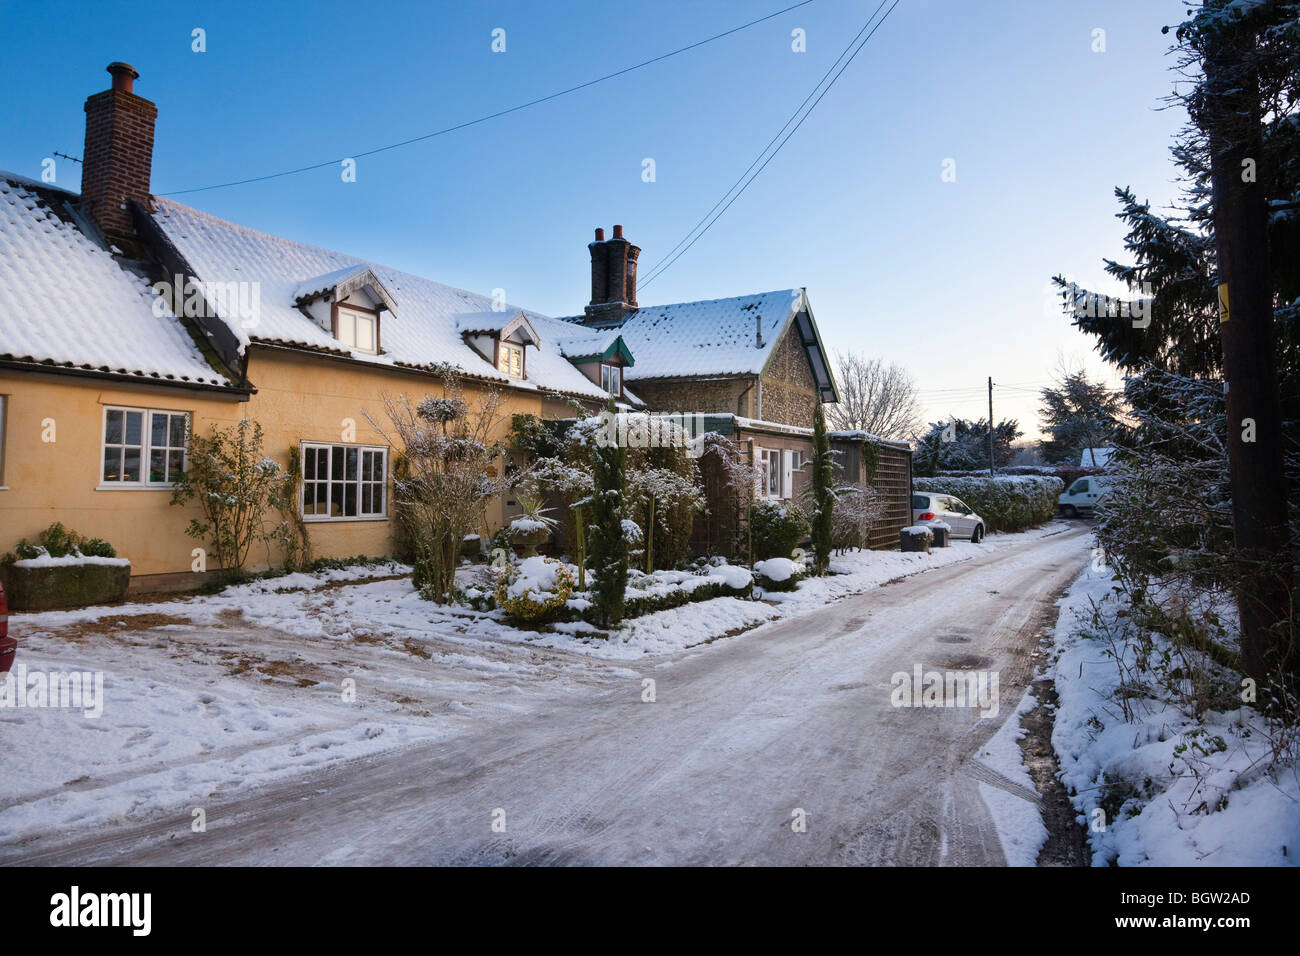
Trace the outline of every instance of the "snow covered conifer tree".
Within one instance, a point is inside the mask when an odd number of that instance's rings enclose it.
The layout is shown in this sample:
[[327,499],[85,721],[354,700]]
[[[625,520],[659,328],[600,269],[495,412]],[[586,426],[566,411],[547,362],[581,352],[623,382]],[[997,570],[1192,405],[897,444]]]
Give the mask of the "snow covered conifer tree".
[[[614,436],[598,441],[592,455],[593,490],[589,531],[589,558],[593,575],[592,597],[597,609],[599,624],[604,627],[615,626],[622,622],[629,562],[627,542],[624,536],[625,498],[625,468],[626,450]],[[611,399],[605,413],[611,416],[616,412]]]
[[823,404],[817,403],[814,416],[812,492],[813,506],[811,517],[812,536],[816,573],[820,575],[826,573],[833,545],[833,512],[835,500],[834,477],[834,453],[830,447]]

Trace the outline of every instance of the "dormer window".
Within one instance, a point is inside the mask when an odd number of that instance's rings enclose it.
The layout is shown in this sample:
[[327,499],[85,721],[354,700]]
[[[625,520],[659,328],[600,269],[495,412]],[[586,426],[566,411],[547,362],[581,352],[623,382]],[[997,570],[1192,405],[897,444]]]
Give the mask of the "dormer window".
[[524,374],[524,345],[506,341],[499,341],[498,346],[498,359],[497,363],[498,371],[515,378],[522,378]]
[[609,395],[618,397],[622,395],[622,370],[620,366],[608,364],[602,364],[600,368],[601,376],[601,388]]
[[350,306],[341,306],[337,308],[335,320],[335,338],[346,347],[369,354],[378,354],[379,313]]

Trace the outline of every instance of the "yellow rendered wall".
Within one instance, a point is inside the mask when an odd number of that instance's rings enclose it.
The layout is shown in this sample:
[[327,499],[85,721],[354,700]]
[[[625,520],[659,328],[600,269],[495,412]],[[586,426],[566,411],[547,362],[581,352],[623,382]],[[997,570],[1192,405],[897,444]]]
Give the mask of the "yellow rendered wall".
[[[416,402],[425,395],[442,395],[442,384],[436,378],[254,346],[248,374],[258,391],[246,403],[209,392],[119,384],[59,375],[0,372],[0,395],[7,396],[3,488],[0,492],[0,555],[57,520],[87,537],[103,537],[132,562],[134,576],[191,571],[192,550],[202,544],[184,533],[197,508],[170,506],[170,490],[98,489],[104,404],[191,412],[195,430],[206,435],[215,423],[228,427],[247,415],[263,426],[265,454],[283,464],[300,441],[342,442],[351,418],[357,444],[388,445],[364,414],[368,412],[383,428],[389,428],[383,408],[383,394],[406,395]],[[353,520],[308,523],[315,557],[390,554],[392,520]],[[531,390],[507,389],[499,414],[503,434],[513,413],[542,414],[542,398]],[[250,570],[266,565],[266,548],[256,544],[250,555]],[[500,502],[492,504],[484,534],[502,524]],[[472,405],[483,393],[468,382],[465,395]],[[55,441],[43,441],[48,436],[47,420],[53,420]]]

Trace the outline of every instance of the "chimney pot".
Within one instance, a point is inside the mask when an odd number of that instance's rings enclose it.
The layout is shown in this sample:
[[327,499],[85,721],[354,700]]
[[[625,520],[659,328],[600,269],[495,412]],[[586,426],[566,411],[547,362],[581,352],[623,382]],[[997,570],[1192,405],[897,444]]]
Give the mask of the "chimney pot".
[[605,234],[603,228],[595,228],[595,241],[600,242],[605,241]]
[[613,238],[618,239],[623,238],[623,226],[617,224],[613,226]]
[[113,76],[112,89],[127,92],[133,92],[133,82],[140,74],[129,64],[118,61],[109,64],[106,70]]

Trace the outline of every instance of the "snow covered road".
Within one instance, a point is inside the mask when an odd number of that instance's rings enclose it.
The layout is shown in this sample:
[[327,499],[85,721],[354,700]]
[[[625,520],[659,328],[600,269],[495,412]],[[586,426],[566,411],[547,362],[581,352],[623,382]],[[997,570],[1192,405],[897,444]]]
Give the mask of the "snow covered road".
[[[1078,525],[764,625],[745,635],[628,665],[550,660],[532,674],[512,673],[513,705],[442,717],[452,727],[439,735],[206,802],[207,832],[192,833],[189,812],[0,847],[0,862],[178,864],[588,864],[1005,864],[1006,823],[1024,815],[1001,812],[1002,837],[986,802],[1035,804],[1036,794],[977,757],[1013,712],[1035,670],[1038,636],[1056,620],[1055,600],[1086,563],[1092,538]],[[993,673],[999,678],[998,714],[987,718],[971,707],[895,707],[893,676],[918,665],[925,671]],[[558,673],[582,666],[576,682]]]

